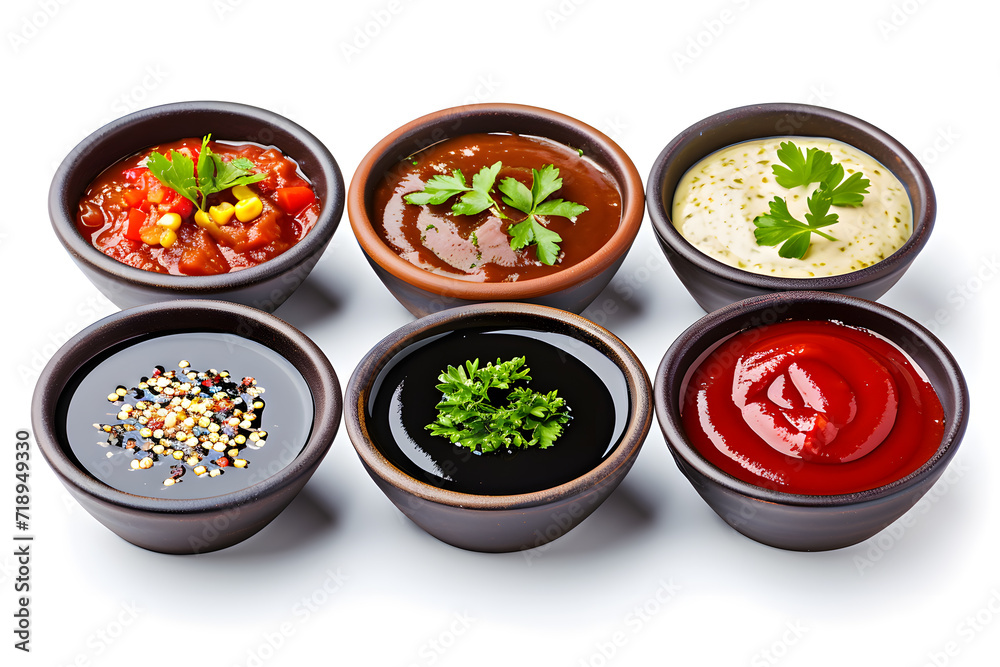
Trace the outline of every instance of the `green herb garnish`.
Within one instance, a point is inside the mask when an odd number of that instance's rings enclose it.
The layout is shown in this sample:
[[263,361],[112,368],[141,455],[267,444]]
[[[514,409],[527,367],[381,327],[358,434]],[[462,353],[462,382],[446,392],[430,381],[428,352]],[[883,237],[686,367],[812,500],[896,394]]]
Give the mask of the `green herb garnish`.
[[[511,177],[504,179],[498,187],[504,203],[526,214],[526,218],[509,226],[506,233],[511,237],[510,246],[515,251],[532,244],[536,244],[536,255],[543,264],[553,265],[558,258],[561,236],[540,223],[535,216],[556,216],[572,218],[588,210],[586,206],[560,199],[545,200],[562,187],[559,169],[550,164],[543,166],[541,170],[532,169],[533,179],[531,189]],[[502,161],[488,167],[484,167],[474,176],[470,187],[460,169],[454,169],[451,175],[437,175],[429,179],[423,190],[403,196],[406,202],[415,205],[442,204],[452,197],[461,195],[460,199],[453,204],[451,210],[455,215],[474,215],[491,208],[500,219],[511,219],[501,211],[491,194],[497,175],[502,167]]]
[[769,213],[756,217],[753,222],[755,226],[754,235],[758,245],[774,246],[780,244],[779,257],[802,259],[809,248],[812,233],[832,241],[837,239],[817,229],[837,223],[839,216],[835,213],[829,213],[830,206],[861,206],[871,182],[860,172],[853,173],[845,181],[843,165],[833,163],[833,156],[829,153],[816,148],[809,148],[804,154],[793,142],[782,142],[777,153],[778,158],[786,166],[772,165],[772,171],[778,184],[788,189],[819,182],[819,186],[807,200],[809,212],[805,214],[806,223],[799,221],[789,213],[786,200],[776,196],[769,204]]
[[208,196],[239,185],[246,185],[260,181],[267,177],[267,173],[250,173],[256,164],[246,158],[240,157],[227,162],[209,148],[210,134],[204,137],[198,158],[196,175],[194,161],[182,153],[171,149],[169,157],[157,152],[151,153],[146,163],[147,168],[162,184],[188,199],[200,210],[206,210]]
[[[491,363],[480,369],[478,360],[465,362],[465,368],[450,366],[437,379],[441,382],[435,387],[443,393],[443,398],[436,406],[438,413],[436,421],[424,427],[434,435],[448,438],[452,443],[479,453],[489,453],[502,448],[538,446],[543,449],[551,446],[562,433],[564,426],[570,419],[569,408],[555,390],[545,394],[522,387],[510,388],[516,381],[531,381],[525,358],[519,357],[507,361]],[[491,402],[489,395],[491,389],[510,390],[506,397],[506,405],[498,406]]]

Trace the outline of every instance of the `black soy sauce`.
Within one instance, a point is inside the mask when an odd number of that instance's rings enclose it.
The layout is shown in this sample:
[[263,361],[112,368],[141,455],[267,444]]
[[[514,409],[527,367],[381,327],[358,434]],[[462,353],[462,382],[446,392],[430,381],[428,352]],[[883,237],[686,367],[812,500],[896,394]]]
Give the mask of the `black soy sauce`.
[[[376,380],[368,410],[372,436],[387,459],[404,472],[425,483],[448,490],[483,495],[506,495],[539,491],[573,480],[594,468],[615,449],[624,432],[630,407],[625,378],[621,370],[594,347],[564,334],[515,329],[465,329],[432,338],[392,359]],[[552,447],[543,450],[536,447],[476,454],[424,429],[435,419],[441,394],[435,387],[438,375],[450,365],[457,366],[478,358],[482,367],[488,362],[504,361],[524,355],[532,379],[526,386],[538,392],[557,390],[571,409],[572,418]],[[505,403],[504,390],[491,390],[491,399],[497,403]]]
[[[78,371],[64,390],[56,413],[60,439],[68,444],[67,451],[82,469],[112,487],[131,494],[156,498],[187,499],[211,497],[241,490],[271,476],[288,465],[302,449],[311,431],[314,409],[311,392],[305,380],[288,360],[257,342],[227,333],[186,332],[131,340],[100,355]],[[136,457],[131,451],[108,443],[108,434],[96,428],[94,424],[115,424],[121,404],[108,402],[108,395],[118,387],[135,388],[142,378],[151,376],[156,366],[180,372],[194,371],[225,370],[239,383],[244,376],[252,376],[265,391],[259,397],[265,405],[256,424],[267,432],[266,444],[258,449],[248,446],[239,455],[249,462],[246,468],[226,467],[219,476],[196,475],[188,465],[179,483],[167,486],[162,483],[171,475],[171,468],[185,463],[168,456],[159,456],[152,468],[135,470],[129,464]],[[205,461],[209,469],[217,467],[207,462],[226,454],[213,451]],[[177,365],[182,359],[190,362],[189,368],[179,369]],[[125,400],[134,405],[137,399],[131,391]]]

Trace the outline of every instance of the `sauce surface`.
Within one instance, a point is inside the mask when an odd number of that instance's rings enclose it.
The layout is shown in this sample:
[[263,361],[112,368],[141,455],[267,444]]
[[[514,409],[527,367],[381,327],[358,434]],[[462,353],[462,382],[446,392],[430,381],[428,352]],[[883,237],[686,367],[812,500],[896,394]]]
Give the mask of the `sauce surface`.
[[[716,152],[696,164],[684,175],[676,188],[672,205],[672,222],[683,237],[703,253],[730,266],[759,274],[798,278],[838,275],[862,269],[890,256],[911,236],[913,223],[911,205],[904,186],[889,170],[868,155],[849,145],[826,138],[771,137],[733,145]],[[801,221],[805,220],[808,197],[820,186],[816,183],[786,189],[775,181],[771,165],[782,164],[776,155],[783,141],[791,141],[801,149],[816,148],[831,153],[834,161],[844,167],[846,177],[859,170],[872,183],[861,207],[832,206],[831,211],[839,216],[839,222],[821,229],[838,240],[830,241],[813,234],[809,249],[802,259],[779,257],[778,246],[759,246],[754,236],[754,218],[769,211],[769,202],[776,196],[785,199],[791,215]]]
[[[615,449],[627,426],[629,403],[626,381],[620,369],[599,351],[571,337],[561,334],[512,329],[468,329],[445,334],[428,340],[392,360],[375,381],[368,409],[372,436],[387,459],[405,473],[425,483],[448,490],[483,495],[503,495],[541,491],[572,480],[592,470]],[[425,429],[437,416],[436,404],[441,400],[437,377],[449,365],[456,366],[478,358],[481,363],[524,356],[531,375],[530,388],[544,393],[556,389],[569,408],[571,419],[558,439],[550,448],[531,447],[477,454]]]
[[869,331],[827,321],[790,321],[743,331],[724,342],[695,367],[682,395],[681,416],[690,443],[713,464],[736,478],[770,489],[808,495],[844,494],[871,489],[907,476],[929,460],[940,444],[944,429],[943,409],[935,392],[902,351]]
[[[404,259],[418,267],[437,274],[477,282],[515,281],[545,276],[583,261],[608,242],[617,229],[621,218],[621,196],[613,179],[591,160],[568,147],[545,139],[520,135],[480,133],[461,136],[438,143],[418,153],[387,172],[386,180],[377,186],[373,200],[375,228],[384,242]],[[561,236],[559,259],[551,266],[538,261],[533,245],[516,251],[511,249],[507,228],[525,218],[525,214],[503,203],[496,187],[508,176],[531,188],[533,171],[549,164],[556,166],[564,184],[550,198],[576,202],[589,208],[573,220],[558,216],[538,217],[544,225]],[[476,215],[454,215],[450,208],[457,197],[442,204],[415,205],[405,202],[403,196],[420,191],[435,175],[451,175],[454,169],[461,169],[467,183],[482,169],[499,161],[504,163],[491,194],[509,220],[502,220],[488,209]]]
[[[296,163],[274,148],[251,144],[232,144],[215,141],[209,143],[211,150],[227,162],[240,156],[254,162],[254,173],[269,173],[265,179],[248,186],[262,203],[262,211],[251,220],[241,221],[235,217],[225,224],[199,225],[193,221],[197,210],[190,201],[160,183],[144,165],[152,151],[167,155],[173,150],[186,154],[196,163],[203,140],[191,138],[152,147],[118,162],[107,169],[88,187],[79,204],[77,227],[82,236],[103,253],[127,265],[149,271],[178,275],[212,275],[237,271],[263,263],[285,252],[304,237],[315,225],[320,213],[320,202]],[[167,213],[177,213],[183,222],[176,231],[176,240],[168,248],[140,237],[141,231],[157,230],[157,221]],[[236,205],[240,199],[228,189],[209,196],[206,208],[223,204]]]
[[[183,499],[211,497],[243,489],[272,476],[293,461],[310,436],[314,407],[307,383],[291,363],[259,343],[231,334],[192,332],[158,336],[116,347],[85,365],[67,385],[58,407],[58,423],[77,463],[97,479],[121,491],[147,497]],[[176,379],[198,388],[205,399],[223,385],[211,371],[227,371],[233,380],[227,396],[209,403],[219,411],[199,414],[165,383],[159,387],[156,380],[176,370]],[[247,436],[245,442],[231,440],[225,447],[215,448],[219,440],[206,440],[213,430],[217,436]],[[228,425],[238,409],[255,413],[251,423]],[[242,377],[253,377],[260,394],[240,386]],[[162,413],[141,424],[138,417],[162,409]],[[209,377],[186,377],[197,370],[208,373]],[[121,388],[118,398],[112,402],[109,393]],[[172,412],[177,416],[176,423],[165,418]],[[196,397],[188,390],[183,397],[189,400]],[[193,452],[201,460],[187,461]],[[189,425],[182,421],[189,416],[194,418]],[[149,464],[136,465],[148,457]],[[199,416],[209,420],[199,424]]]

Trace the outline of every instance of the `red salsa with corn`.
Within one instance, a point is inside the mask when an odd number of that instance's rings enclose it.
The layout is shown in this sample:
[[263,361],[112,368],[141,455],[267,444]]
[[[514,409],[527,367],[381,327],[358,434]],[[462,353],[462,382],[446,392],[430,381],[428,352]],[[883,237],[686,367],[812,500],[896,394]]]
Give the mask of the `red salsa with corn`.
[[788,321],[749,329],[727,339],[695,367],[682,394],[681,417],[689,441],[709,461],[733,477],[765,488],[799,494],[824,495],[853,493],[878,487],[910,475],[932,457],[939,446],[944,430],[943,408],[932,386],[900,349],[870,331],[828,321]]
[[[122,160],[105,170],[87,189],[78,206],[77,227],[81,234],[103,253],[127,265],[150,271],[178,275],[213,275],[237,271],[261,264],[288,250],[314,228],[320,212],[320,202],[298,165],[275,148],[252,144],[235,144],[191,138],[156,146]],[[150,156],[157,153],[176,164],[178,155],[197,165],[204,145],[226,165],[247,164],[246,172],[260,180],[209,194],[203,199],[183,196],[160,180],[149,167]],[[193,184],[202,176],[195,169]]]

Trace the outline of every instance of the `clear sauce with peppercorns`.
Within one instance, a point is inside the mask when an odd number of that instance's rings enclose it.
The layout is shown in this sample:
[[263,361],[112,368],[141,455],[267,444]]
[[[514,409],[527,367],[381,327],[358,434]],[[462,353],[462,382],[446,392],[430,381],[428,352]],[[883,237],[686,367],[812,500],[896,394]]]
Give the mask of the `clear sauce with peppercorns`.
[[212,497],[244,489],[273,475],[293,461],[310,435],[314,411],[309,386],[290,362],[258,343],[232,334],[192,332],[163,335],[126,343],[94,359],[75,375],[61,398],[57,420],[69,453],[85,471],[112,487],[131,494],[160,498],[186,499]]

